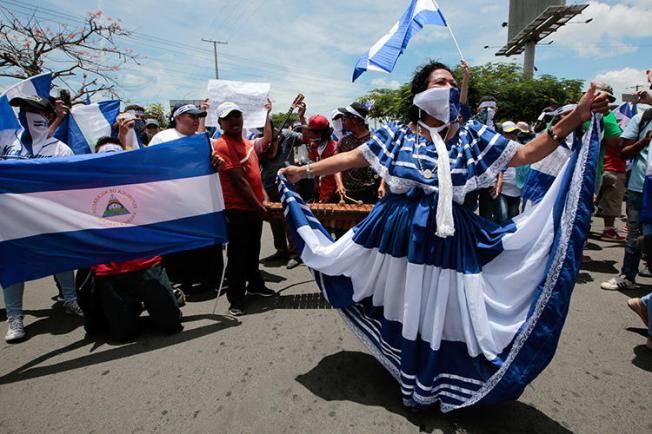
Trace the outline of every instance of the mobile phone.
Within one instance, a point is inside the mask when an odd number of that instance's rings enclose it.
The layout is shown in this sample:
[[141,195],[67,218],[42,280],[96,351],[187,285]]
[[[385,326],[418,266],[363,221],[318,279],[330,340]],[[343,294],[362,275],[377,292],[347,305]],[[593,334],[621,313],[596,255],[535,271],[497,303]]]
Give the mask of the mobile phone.
[[623,102],[632,103],[637,103],[640,101],[640,97],[638,95],[632,94],[623,94],[622,93],[621,98]]

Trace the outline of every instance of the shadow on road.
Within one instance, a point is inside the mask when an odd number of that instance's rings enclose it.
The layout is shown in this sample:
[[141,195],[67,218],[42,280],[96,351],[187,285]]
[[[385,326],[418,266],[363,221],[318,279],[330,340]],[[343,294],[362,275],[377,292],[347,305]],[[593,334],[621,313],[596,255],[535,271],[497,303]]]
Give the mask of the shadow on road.
[[592,260],[589,262],[582,264],[581,269],[590,272],[595,272],[609,274],[618,274],[619,272],[615,265],[617,261],[610,260],[606,260],[600,261]]
[[332,309],[331,305],[322,297],[321,293],[310,293],[283,295],[279,294],[278,296],[266,298],[252,297],[247,299],[247,314],[253,314],[260,313],[280,309],[295,309],[299,310],[306,309]]
[[640,345],[634,348],[634,352],[635,356],[632,362],[633,365],[648,372],[652,372],[652,350],[648,349],[645,345]]
[[[25,316],[32,316],[38,318],[38,320],[25,326],[26,337],[22,342],[28,341],[30,339],[42,334],[61,335],[69,333],[83,325],[83,319],[79,317],[65,314],[61,303],[55,303],[51,309],[29,310],[23,312]],[[6,321],[6,309],[0,309],[0,321]]]
[[434,409],[414,413],[402,405],[399,385],[383,367],[370,355],[359,352],[342,351],[323,358],[315,368],[305,374],[299,376],[295,379],[314,394],[327,401],[351,401],[364,405],[382,407],[391,412],[402,416],[416,426],[422,432],[431,432],[438,430],[448,433],[462,431],[474,433],[497,432],[512,433],[535,432],[571,432],[536,408],[520,402],[510,402],[493,406],[472,408],[444,414]]
[[593,277],[588,273],[586,272],[580,272],[577,277],[576,284],[581,284],[590,283],[594,281]]
[[[7,384],[68,371],[154,351],[202,337],[230,327],[241,325],[239,321],[220,315],[209,315],[184,316],[183,323],[206,319],[216,321],[215,323],[189,330],[173,335],[166,335],[154,334],[146,332],[136,341],[120,345],[104,351],[95,352],[96,349],[112,342],[103,340],[86,338],[40,356],[7,374],[0,377],[0,384]],[[45,366],[37,366],[48,360],[90,345],[89,354],[72,360],[68,360]]]

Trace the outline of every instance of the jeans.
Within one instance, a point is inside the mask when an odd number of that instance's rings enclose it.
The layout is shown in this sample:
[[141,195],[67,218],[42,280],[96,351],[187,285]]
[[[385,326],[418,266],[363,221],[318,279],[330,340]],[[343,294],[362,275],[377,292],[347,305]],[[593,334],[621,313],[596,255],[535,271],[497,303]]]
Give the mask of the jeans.
[[228,265],[226,271],[229,284],[227,291],[227,299],[233,307],[244,308],[246,288],[261,289],[265,287],[264,281],[260,272],[258,263],[261,246],[262,221],[254,211],[226,209],[229,244],[227,248]]
[[[5,288],[3,286],[3,293],[7,316],[23,316],[23,304],[24,282],[20,282],[9,286]],[[55,282],[61,291],[65,301],[71,301],[77,299],[74,280],[74,271],[66,271],[54,275]]]
[[516,197],[501,195],[504,199],[506,204],[507,210],[507,219],[512,219],[520,213],[520,205],[521,199],[520,197]]
[[141,313],[141,302],[145,305],[151,324],[165,333],[173,333],[181,330],[181,315],[168,278],[165,270],[162,265],[156,264],[149,268],[126,273],[95,277],[96,290],[99,295],[103,312],[113,336],[120,341],[128,340],[138,335],[140,328],[139,317]]
[[627,197],[626,208],[628,229],[625,247],[625,252],[621,274],[631,281],[634,282],[639,270],[639,265],[641,257],[641,247],[640,239],[642,235],[642,228],[640,220],[640,213],[642,205],[642,193],[627,190]]

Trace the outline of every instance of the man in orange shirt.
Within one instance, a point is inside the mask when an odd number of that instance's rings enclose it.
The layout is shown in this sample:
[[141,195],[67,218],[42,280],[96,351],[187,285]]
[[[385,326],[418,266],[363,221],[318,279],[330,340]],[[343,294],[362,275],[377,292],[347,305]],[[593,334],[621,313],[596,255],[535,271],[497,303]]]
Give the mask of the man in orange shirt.
[[214,150],[224,161],[221,166],[220,177],[225,202],[229,241],[227,253],[228,260],[227,273],[229,284],[227,295],[230,305],[229,312],[235,316],[244,314],[245,304],[245,294],[264,296],[273,296],[277,294],[266,287],[258,267],[258,263],[261,245],[262,223],[268,212],[263,204],[264,198],[262,180],[257,155],[251,143],[242,136],[243,124],[242,110],[233,102],[224,102],[217,108],[218,120],[224,135],[212,143]]

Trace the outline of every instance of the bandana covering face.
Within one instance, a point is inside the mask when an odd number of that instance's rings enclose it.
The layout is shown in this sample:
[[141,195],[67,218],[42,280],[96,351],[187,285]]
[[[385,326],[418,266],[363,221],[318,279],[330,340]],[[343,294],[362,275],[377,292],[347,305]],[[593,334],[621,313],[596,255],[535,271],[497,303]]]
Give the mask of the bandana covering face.
[[456,88],[432,88],[418,94],[413,98],[413,104],[434,118],[444,122],[443,126],[431,128],[419,119],[418,125],[428,131],[435,146],[438,157],[437,162],[437,167],[439,186],[436,218],[437,226],[436,235],[443,238],[453,236],[455,232],[452,210],[453,192],[449,155],[446,145],[439,132],[455,121],[460,113],[459,92]]
[[21,112],[19,114],[19,121],[24,129],[23,133],[21,135],[21,141],[31,154],[35,154],[40,147],[45,143],[48,138],[49,120],[41,114],[30,112]]
[[449,124],[455,121],[460,111],[459,92],[457,88],[432,88],[415,95],[413,100],[413,104],[434,118],[446,124]]

